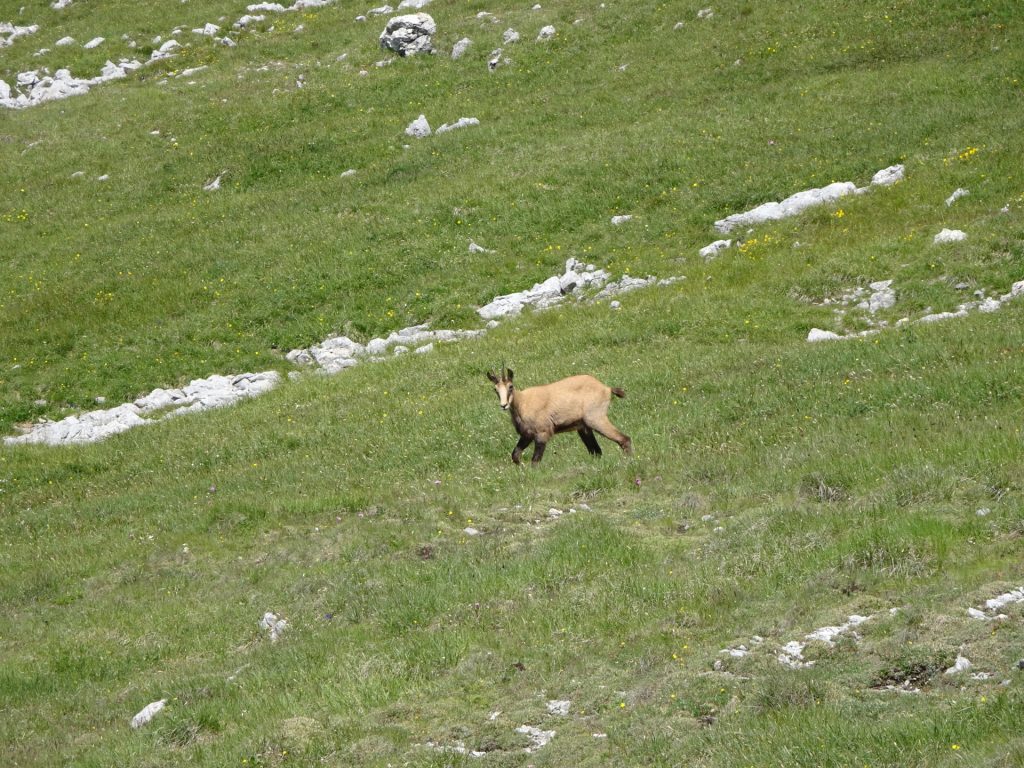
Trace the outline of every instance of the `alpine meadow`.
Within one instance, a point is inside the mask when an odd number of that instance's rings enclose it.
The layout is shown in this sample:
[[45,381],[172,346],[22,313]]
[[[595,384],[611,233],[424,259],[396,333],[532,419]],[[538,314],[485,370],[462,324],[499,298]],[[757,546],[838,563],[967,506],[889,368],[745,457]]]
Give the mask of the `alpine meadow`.
[[[1016,0],[698,0],[410,0],[376,8],[346,0],[0,0],[0,765],[25,767],[310,766],[537,768],[935,768],[1024,766],[1024,5]],[[517,392],[586,373],[613,388],[614,438],[557,435],[538,464],[511,462],[517,435],[486,374],[511,369]]]

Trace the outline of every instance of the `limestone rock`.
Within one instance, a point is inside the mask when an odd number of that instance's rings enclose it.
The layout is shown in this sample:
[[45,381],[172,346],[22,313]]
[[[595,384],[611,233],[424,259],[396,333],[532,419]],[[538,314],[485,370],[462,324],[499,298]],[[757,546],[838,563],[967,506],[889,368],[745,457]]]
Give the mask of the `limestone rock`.
[[936,244],[942,244],[956,242],[965,240],[967,237],[966,233],[960,230],[952,230],[944,227],[934,238],[933,241]]
[[461,128],[472,126],[476,126],[480,124],[479,118],[471,117],[461,117],[459,120],[452,124],[443,124],[436,130],[436,134],[440,134]]
[[890,186],[904,179],[905,171],[905,167],[901,164],[897,164],[883,169],[875,173],[871,181],[871,185],[882,186]]
[[472,43],[472,41],[468,38],[461,38],[453,47],[451,57],[454,61],[460,59],[465,53]]
[[856,186],[851,182],[836,182],[825,187],[806,190],[797,193],[779,202],[768,202],[742,213],[734,214],[715,222],[716,231],[726,234],[739,226],[748,226],[766,221],[778,220],[795,215],[810,207],[834,201],[843,196],[856,193]]
[[436,24],[430,15],[423,13],[418,13],[394,17],[389,20],[380,38],[380,47],[397,52],[400,56],[406,56],[424,52],[432,52],[432,37],[436,32]]
[[425,138],[431,135],[432,131],[425,116],[421,114],[419,117],[408,125],[405,131],[407,135],[417,138]]

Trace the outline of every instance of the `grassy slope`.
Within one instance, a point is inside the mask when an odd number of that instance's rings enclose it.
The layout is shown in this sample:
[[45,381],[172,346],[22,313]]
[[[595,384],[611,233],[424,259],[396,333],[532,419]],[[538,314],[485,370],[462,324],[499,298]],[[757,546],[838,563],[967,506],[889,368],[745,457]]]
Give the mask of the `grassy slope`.
[[[954,3],[777,4],[769,8],[728,2],[700,24],[689,5],[545,3],[544,11],[510,10],[496,26],[472,18],[484,4],[433,2],[444,46],[467,34],[477,42],[463,62],[427,57],[373,69],[378,22],[355,25],[350,3],[283,19],[230,52],[196,44],[176,68],[210,62],[193,87],[150,70],[75,100],[4,116],[0,132],[3,262],[0,266],[0,426],[106,396],[113,402],[210,372],[284,366],[274,353],[341,331],[365,338],[419,321],[468,327],[476,304],[549,275],[573,254],[620,272],[688,275],[682,285],[627,297],[617,314],[600,305],[524,317],[473,343],[286,386],[257,402],[72,449],[0,452],[3,629],[0,736],[14,764],[457,764],[466,759],[414,746],[430,740],[489,749],[492,764],[914,765],[1017,764],[1021,688],[1011,669],[1024,639],[1019,607],[1004,625],[968,621],[964,609],[1021,582],[1020,376],[1024,307],[844,344],[806,345],[809,327],[834,327],[830,311],[810,303],[877,279],[895,278],[900,300],[887,319],[954,307],[976,286],[998,295],[1022,276],[1019,10],[1004,2],[967,12]],[[636,440],[637,456],[593,461],[567,436],[554,442],[539,470],[519,472],[507,462],[514,439],[480,372],[505,358],[527,384],[586,369],[630,392],[611,415]],[[907,162],[908,181],[756,232],[746,246],[705,265],[694,257],[718,217],[828,181],[867,178],[895,160]],[[158,34],[242,11],[229,5],[167,4],[133,20],[117,4],[91,4],[46,35]],[[779,645],[855,612],[883,614],[860,629],[864,641],[808,650],[816,668],[789,672],[773,660]],[[473,114],[482,126],[402,147],[404,126],[422,111],[435,125]],[[509,67],[488,75],[483,61],[508,25],[525,33]],[[940,674],[961,648],[994,681],[955,681]],[[720,648],[764,636],[766,648],[708,675]],[[272,647],[254,625],[266,609],[285,614],[293,628]],[[145,703],[165,696],[172,706],[139,734],[125,724]],[[927,681],[920,697],[871,690],[913,671]],[[32,67],[40,36],[6,50],[0,68]],[[548,748],[524,756],[523,722],[558,731]],[[968,230],[968,242],[937,250],[930,239],[943,225]],[[530,42],[542,23],[558,25],[560,37],[544,48]],[[546,716],[547,698],[572,699],[569,719]],[[227,169],[221,193],[204,195],[201,184]],[[499,250],[497,257],[467,254],[468,238]],[[959,185],[972,194],[948,210],[941,201]],[[615,212],[639,217],[620,229],[606,223]],[[546,523],[549,506],[578,511]]]

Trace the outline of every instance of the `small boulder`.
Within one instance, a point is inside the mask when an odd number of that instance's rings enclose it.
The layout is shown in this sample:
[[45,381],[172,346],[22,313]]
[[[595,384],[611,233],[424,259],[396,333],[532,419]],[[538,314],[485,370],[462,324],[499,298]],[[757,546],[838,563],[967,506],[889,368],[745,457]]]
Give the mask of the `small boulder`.
[[428,122],[425,116],[421,114],[418,118],[409,124],[406,129],[405,133],[410,136],[417,138],[425,138],[430,136],[432,132]]
[[436,32],[436,24],[430,15],[423,13],[418,13],[394,17],[389,20],[380,38],[380,47],[397,52],[400,56],[408,56],[423,52],[431,53],[432,49],[432,37]]
[[472,43],[472,41],[468,38],[461,38],[453,47],[451,57],[454,61],[460,59],[465,53]]

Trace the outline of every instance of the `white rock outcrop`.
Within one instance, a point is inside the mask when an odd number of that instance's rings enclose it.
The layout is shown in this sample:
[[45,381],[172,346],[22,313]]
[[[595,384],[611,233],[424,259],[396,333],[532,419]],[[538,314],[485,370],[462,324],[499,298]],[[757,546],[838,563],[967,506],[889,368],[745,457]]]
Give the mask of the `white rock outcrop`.
[[823,187],[801,191],[779,202],[768,202],[742,213],[734,214],[715,222],[715,228],[719,233],[728,234],[738,227],[755,225],[767,221],[778,220],[799,214],[808,208],[837,200],[842,197],[856,192],[858,187],[852,182],[837,182]]
[[[764,222],[777,220],[798,214],[811,207],[835,201],[846,195],[865,192],[869,187],[858,189],[853,182],[835,182],[824,187],[805,190],[790,196],[779,202],[768,202],[742,213],[734,214],[715,222],[715,229],[726,235],[738,226],[749,226]],[[904,175],[904,166],[896,165],[882,170],[873,175],[871,186],[888,186],[902,179]]]
[[472,126],[478,126],[480,123],[479,119],[472,117],[460,117],[455,123],[449,124],[444,124],[437,128],[435,132],[437,134],[442,134],[449,131]]
[[19,73],[14,88],[0,86],[0,106],[15,109],[26,108],[47,102],[84,94],[93,86],[126,77],[128,73],[142,66],[140,61],[123,59],[116,64],[108,60],[97,77],[86,79],[75,78],[68,69],[59,69],[52,75],[41,75],[36,71]]
[[149,418],[155,411],[168,410],[159,418],[164,418],[231,405],[245,398],[255,396],[272,389],[279,382],[279,375],[275,370],[256,374],[248,373],[231,376],[214,375],[207,378],[194,380],[188,385],[180,389],[165,390],[159,388],[131,403],[70,416],[58,421],[44,421],[34,424],[23,434],[4,438],[4,444],[36,444],[59,445],[91,443],[142,425],[153,423],[159,419]]

